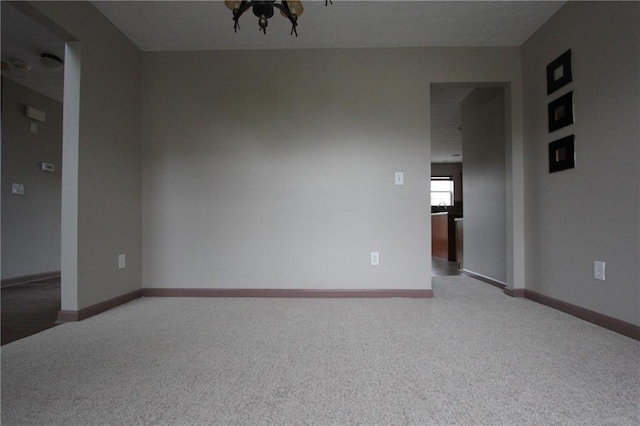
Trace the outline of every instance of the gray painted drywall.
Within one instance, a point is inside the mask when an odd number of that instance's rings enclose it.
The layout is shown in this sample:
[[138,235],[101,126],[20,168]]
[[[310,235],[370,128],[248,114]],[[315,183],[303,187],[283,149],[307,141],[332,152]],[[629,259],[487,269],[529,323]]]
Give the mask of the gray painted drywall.
[[[188,174],[196,175],[210,169],[197,163],[208,153],[199,147],[200,141],[194,145],[188,135],[203,133],[208,140],[213,135],[223,135],[226,147],[233,146],[231,153],[247,135],[238,130],[245,127],[249,117],[238,119],[238,115],[257,111],[249,107],[262,95],[277,95],[273,88],[288,90],[292,81],[294,88],[304,87],[310,76],[316,84],[310,85],[311,96],[323,99],[325,83],[334,88],[327,93],[334,96],[333,109],[328,116],[312,115],[314,127],[331,127],[333,122],[324,118],[343,118],[337,122],[352,130],[351,140],[371,135],[367,125],[377,128],[375,121],[383,108],[387,108],[389,116],[408,114],[409,118],[401,118],[399,122],[412,122],[411,128],[400,132],[403,136],[420,134],[424,139],[422,149],[426,152],[420,157],[428,162],[429,140],[429,85],[434,82],[509,82],[513,88],[511,113],[513,118],[511,137],[514,155],[509,161],[515,165],[521,163],[522,134],[520,52],[518,48],[431,48],[427,49],[399,49],[290,52],[246,52],[168,54],[150,55],[145,80],[147,94],[144,98],[145,114],[143,121],[146,144],[145,151],[156,156],[145,161],[144,188],[144,246],[145,284],[170,287],[211,286],[211,276],[219,272],[206,260],[199,259],[198,237],[212,226],[225,227],[218,219],[207,216],[210,212],[198,207],[211,203],[204,185],[186,186],[181,184],[194,182]],[[124,148],[125,158],[135,158],[136,143],[135,130],[128,130],[137,119],[136,95],[138,52],[115,31],[112,26],[97,16],[91,5],[71,3],[36,3],[37,7],[71,34],[79,39],[82,46],[82,80],[79,111],[78,204],[77,244],[78,262],[78,308],[136,288],[134,281],[111,272],[113,251],[113,241],[125,235],[132,237],[128,244],[134,253],[136,243],[135,220],[106,217],[125,203],[115,202],[103,209],[100,200],[115,201],[108,194],[90,198],[91,191],[103,194],[102,187],[106,184],[111,190],[121,183],[129,184],[125,195],[136,192],[136,181],[125,176],[116,176],[108,167],[98,166],[95,178],[90,175],[97,157],[108,152],[109,130],[124,135],[115,145]],[[275,232],[278,237],[276,243],[285,247],[265,252],[267,256],[252,266],[251,275],[262,269],[270,281],[278,277],[279,271],[271,273],[275,267],[296,259],[285,256],[292,249],[285,246],[288,241],[299,237],[289,223],[282,233]],[[265,225],[259,231],[273,232],[280,222],[277,199],[265,197],[271,204],[241,196],[253,192],[240,192],[238,199],[244,203],[243,212],[248,212]],[[398,267],[402,260],[389,271],[378,274],[375,282],[369,283],[361,270],[341,275],[341,284],[325,284],[335,288],[339,285],[393,288],[408,287],[394,272],[407,277]],[[368,198],[378,193],[380,180],[366,183],[377,188],[363,199],[351,193],[356,208],[384,221],[392,211],[388,206],[398,205],[391,196]],[[386,81],[378,80],[381,75],[390,78],[391,87],[406,87],[406,93],[385,99],[401,100],[398,104],[366,105],[366,99],[351,99],[350,95],[365,87],[384,90]],[[510,237],[517,251],[523,242],[523,208],[518,199],[522,191],[521,167],[513,167],[513,174],[507,177],[513,182],[513,220]],[[253,75],[260,76],[263,68],[271,69],[266,75],[277,75],[276,82],[282,73],[273,71],[284,62],[289,70],[294,62],[298,74],[285,83],[267,84],[256,93],[248,93],[242,85],[233,82],[246,82]],[[407,206],[412,212],[408,215],[394,215],[393,220],[399,217],[410,225],[401,225],[400,239],[408,228],[424,232],[424,244],[428,256],[430,232],[427,212],[414,213],[418,210],[409,204],[403,204],[401,214]],[[279,138],[283,128],[298,134],[304,127],[279,114],[268,124],[261,122],[251,130],[267,131],[267,139]],[[245,261],[255,247],[253,238],[235,240],[221,259],[237,261],[245,268]],[[335,265],[336,253],[332,248],[351,243],[344,234],[332,243],[317,230],[312,230],[313,236],[320,238],[323,247],[328,249],[329,260],[313,261],[322,272]],[[358,69],[362,74],[355,87],[344,87],[345,91],[336,93],[339,77],[345,65],[351,75],[349,81],[354,81],[353,70]],[[199,114],[213,106],[218,110],[231,107],[236,114],[230,122],[217,122],[208,114]],[[516,252],[513,268],[514,287],[523,284],[521,257]],[[177,238],[179,250],[175,251],[167,237],[179,236],[186,229],[196,236],[192,242]],[[345,177],[350,184],[354,177],[361,178],[357,167],[353,172],[340,172],[331,179],[341,184]],[[394,143],[392,126],[372,139],[377,142]],[[364,128],[346,122],[353,113],[365,113]],[[296,197],[284,207],[292,206],[292,213],[304,209],[304,199]],[[168,151],[185,142],[187,156],[179,157]],[[235,194],[233,186],[223,183],[223,192],[216,192],[217,197]],[[411,167],[418,159],[408,159],[406,153],[393,153],[391,159],[402,158]],[[221,61],[235,56],[234,74],[225,71],[227,63]],[[182,118],[193,110],[201,120],[175,121],[176,117]],[[243,224],[242,217],[230,215],[231,230]],[[418,267],[411,265],[411,280],[423,280],[430,270],[429,265],[421,278],[414,274]],[[305,181],[319,172],[299,167]],[[230,264],[222,264],[222,273],[243,271]],[[412,193],[416,187],[410,188],[413,169],[409,169],[405,191]],[[278,287],[292,285],[294,274],[285,273],[287,284],[277,283]],[[131,196],[128,211],[136,214],[135,196]],[[389,164],[389,160],[378,154],[365,156]],[[422,124],[417,122],[413,106],[421,109]],[[274,242],[263,235],[259,241],[271,248]],[[106,132],[97,117],[106,112]],[[411,235],[401,246],[411,246],[417,240]],[[380,213],[369,209],[370,204],[384,206]],[[326,163],[329,167],[339,155],[328,155]],[[268,166],[272,157],[257,161],[258,165]],[[343,138],[345,128],[335,128],[333,132]],[[176,170],[185,171],[185,177],[174,179]],[[309,108],[311,113],[317,111],[310,102],[300,104]],[[207,96],[220,90],[225,95],[218,98]],[[320,154],[325,153],[330,144],[319,145]],[[305,268],[305,277],[314,274],[314,268]],[[175,106],[170,106],[175,100],[181,108],[174,117]],[[382,264],[394,259],[382,253]],[[185,102],[184,92],[197,95]],[[221,286],[234,286],[238,279],[231,280]],[[389,225],[384,224],[384,236],[389,236]],[[258,216],[266,204],[268,215]],[[419,288],[430,288],[430,282],[424,285],[420,281]],[[287,166],[281,175],[285,175],[293,169]],[[409,145],[412,151],[417,146],[413,140]],[[124,170],[135,174],[135,166]],[[369,243],[364,263],[368,264]],[[416,174],[428,177],[428,170]],[[335,229],[330,229],[331,235],[338,235]],[[220,125],[221,134],[212,124]],[[87,143],[95,136],[96,144]],[[156,212],[154,207],[168,207]],[[127,232],[126,227],[132,227],[134,232]],[[185,63],[174,63],[174,58]],[[408,81],[416,83],[409,88]],[[399,237],[393,236],[389,241],[394,241]],[[89,219],[96,217],[93,225]],[[241,144],[245,149],[251,145]],[[385,277],[392,279],[383,283]],[[367,110],[377,113],[366,114]],[[154,281],[160,275],[161,281]],[[97,82],[102,77],[102,85]],[[381,72],[375,71],[378,65]],[[399,148],[406,146],[404,141]]]
[[[434,82],[512,82],[519,98],[520,60],[518,48],[368,49],[290,51],[145,53],[143,132],[143,287],[223,288],[396,289],[430,289],[430,223],[428,189],[430,153],[430,84]],[[521,143],[519,102],[514,103],[514,142]],[[394,171],[405,172],[405,186],[394,186]],[[380,267],[368,265],[371,251],[380,251]]]
[[[67,268],[75,269],[77,284],[76,300],[70,295],[65,296],[65,272],[63,268],[63,309],[72,310],[80,309],[141,288],[141,152],[140,133],[141,111],[141,65],[142,53],[88,2],[35,2],[32,6],[78,40],[73,45],[74,54],[80,63],[74,72],[81,70],[80,92],[74,95],[80,105],[68,106],[76,109],[75,117],[78,121],[75,134],[65,127],[65,144],[70,141],[69,153],[65,151],[65,166],[70,168],[65,175],[72,180],[77,176],[77,181],[63,182],[63,194],[68,187],[70,192],[63,197],[70,209],[77,201],[77,223],[70,219],[65,228],[70,236],[62,247],[64,260],[65,250],[69,252]],[[118,254],[127,254],[126,269],[119,270],[117,265]],[[76,165],[66,161],[76,155]],[[77,195],[74,201],[73,188],[77,184]],[[77,263],[73,266],[73,256],[77,256]],[[77,142],[77,153],[71,152]],[[73,232],[77,232],[77,239],[73,239]]]
[[462,168],[462,163],[431,163],[431,176],[451,176],[454,181],[454,202],[458,202],[463,201],[463,192],[462,187],[463,183]]
[[[526,268],[527,288],[551,297],[635,324],[640,325],[640,132],[639,124],[640,76],[640,4],[635,2],[569,2],[522,46],[523,67],[526,167]],[[576,168],[552,174],[548,173],[548,143],[569,134],[575,134]],[[569,91],[574,91],[575,124],[549,134],[546,119],[548,102]],[[572,51],[573,82],[547,97],[546,88],[546,65],[568,49]],[[593,260],[606,261],[606,281],[596,281],[593,277]]]
[[[36,274],[60,271],[61,172],[62,168],[62,103],[51,99],[13,81],[3,78],[2,83],[2,264],[2,280]],[[47,113],[45,122],[39,123],[27,117],[25,113],[27,104]],[[20,183],[24,185],[26,195],[12,195],[12,183]],[[39,169],[42,162],[55,164],[55,172],[46,172]],[[37,134],[31,133],[30,128],[32,122],[37,124]]]
[[462,138],[464,159],[463,172],[465,177],[463,185],[464,209],[464,268],[475,273],[492,279],[502,283],[506,283],[506,241],[505,130],[504,90],[500,88],[476,88],[462,101],[462,123],[463,127]]
[[63,148],[62,193],[61,252],[62,275],[61,296],[61,304],[63,310],[77,310],[78,302],[78,172],[79,150],[81,59],[81,43],[77,41],[68,41],[65,46],[64,97],[63,124]]

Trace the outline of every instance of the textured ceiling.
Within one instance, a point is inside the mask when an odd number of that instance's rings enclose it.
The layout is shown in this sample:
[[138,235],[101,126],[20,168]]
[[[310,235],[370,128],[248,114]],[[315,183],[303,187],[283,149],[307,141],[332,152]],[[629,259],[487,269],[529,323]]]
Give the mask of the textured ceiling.
[[304,13],[299,17],[298,38],[290,36],[290,23],[278,13],[270,19],[266,35],[260,33],[256,18],[249,10],[240,19],[241,29],[235,34],[233,30],[232,12],[220,1],[92,1],[94,5],[143,51],[176,51],[250,49],[348,48],[359,47],[471,46],[519,46],[553,14],[564,4],[560,1],[355,1],[336,0],[325,8],[325,1],[312,1],[304,0]]

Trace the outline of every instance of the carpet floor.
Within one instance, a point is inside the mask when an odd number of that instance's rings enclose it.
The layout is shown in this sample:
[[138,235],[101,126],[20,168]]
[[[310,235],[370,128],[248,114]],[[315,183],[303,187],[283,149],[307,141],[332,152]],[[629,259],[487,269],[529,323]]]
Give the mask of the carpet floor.
[[496,288],[464,276],[434,277],[434,299],[308,299],[142,298],[78,323],[68,323],[2,346],[2,425],[73,425],[292,424],[479,424],[639,425],[640,388],[640,342],[530,301],[506,296]]

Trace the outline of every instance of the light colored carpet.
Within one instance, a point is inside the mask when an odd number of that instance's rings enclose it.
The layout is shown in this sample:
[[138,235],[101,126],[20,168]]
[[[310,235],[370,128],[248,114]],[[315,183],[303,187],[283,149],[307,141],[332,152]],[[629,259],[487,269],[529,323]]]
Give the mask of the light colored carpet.
[[435,299],[268,299],[150,298],[140,299],[84,321],[66,324],[2,347],[2,424],[79,424],[250,424],[564,424],[638,425],[640,393],[640,343],[530,301],[506,297],[500,290],[466,277],[434,277]]

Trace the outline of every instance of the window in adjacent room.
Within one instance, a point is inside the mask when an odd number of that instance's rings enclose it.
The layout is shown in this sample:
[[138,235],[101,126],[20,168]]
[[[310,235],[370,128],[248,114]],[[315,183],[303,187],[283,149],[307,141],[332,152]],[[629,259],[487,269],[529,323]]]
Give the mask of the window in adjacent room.
[[452,206],[454,202],[454,182],[451,177],[431,177],[431,206]]

